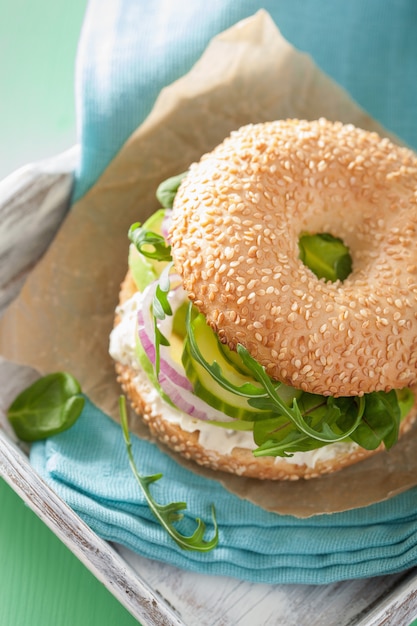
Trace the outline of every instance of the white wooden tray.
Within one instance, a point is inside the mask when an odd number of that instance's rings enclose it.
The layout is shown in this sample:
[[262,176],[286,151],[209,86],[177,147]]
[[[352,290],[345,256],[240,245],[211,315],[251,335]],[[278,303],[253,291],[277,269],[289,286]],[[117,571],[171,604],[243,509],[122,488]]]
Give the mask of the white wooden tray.
[[[293,626],[378,626],[408,626],[417,615],[417,568],[399,574],[322,586],[252,584],[232,579],[199,575],[143,558],[120,546],[104,542],[73,512],[35,472],[28,461],[27,449],[14,438],[5,418],[5,410],[19,388],[23,388],[33,377],[33,371],[10,363],[2,359],[0,363],[0,475],[63,542],[144,626],[270,626],[274,625]],[[26,276],[48,245],[67,211],[72,183],[72,173],[77,164],[78,152],[75,148],[55,159],[23,168],[0,183],[0,313],[17,294]]]

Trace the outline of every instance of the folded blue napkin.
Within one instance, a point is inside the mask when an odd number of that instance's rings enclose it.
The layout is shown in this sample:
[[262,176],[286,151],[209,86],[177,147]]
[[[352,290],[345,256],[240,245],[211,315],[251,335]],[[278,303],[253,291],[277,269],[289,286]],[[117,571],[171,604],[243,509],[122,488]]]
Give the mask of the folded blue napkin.
[[[200,516],[207,524],[207,538],[212,534],[210,504],[215,503],[220,531],[219,547],[208,554],[181,551],[154,520],[130,471],[120,427],[88,402],[79,421],[71,430],[32,446],[31,463],[60,496],[103,538],[124,544],[140,554],[191,570],[268,583],[324,583],[396,572],[417,564],[417,493],[414,489],[383,503],[349,512],[303,519],[269,513],[229,493],[220,484],[189,472],[150,443],[133,438],[133,449],[141,474],[162,472],[164,477],[151,487],[158,502],[185,501],[188,506],[182,528],[184,532],[192,532],[194,518]],[[171,3],[166,0],[106,0],[90,0],[81,37],[77,67],[77,111],[82,160],[76,178],[74,199],[80,198],[94,183],[124,143],[150,111],[161,88],[187,72],[214,35],[261,8],[255,0],[212,0],[209,12],[201,0]],[[367,0],[309,0],[270,0],[263,3],[286,38],[299,49],[309,52],[319,66],[350,92],[352,96],[380,122],[412,146],[417,147],[417,127],[415,123],[417,40],[414,27],[417,22],[417,4],[412,0]]]
[[417,490],[412,490],[383,503],[348,512],[303,519],[269,513],[250,503],[232,495],[216,481],[207,479],[185,469],[151,443],[132,437],[134,455],[141,475],[162,473],[163,477],[151,486],[152,495],[161,505],[175,500],[187,502],[185,518],[178,528],[190,535],[195,528],[195,518],[200,517],[207,523],[206,540],[213,536],[211,504],[215,505],[219,530],[219,546],[209,553],[182,551],[152,517],[131,471],[120,427],[88,401],[80,420],[69,431],[33,445],[31,455],[32,465],[54,489],[89,525],[102,538],[120,543],[144,556],[193,571],[234,577],[255,582],[319,584],[396,572],[417,564]]
[[379,122],[417,149],[417,126],[415,122],[417,43],[415,28],[417,21],[417,3],[413,0],[349,0],[266,0],[262,3],[256,0],[211,0],[209,11],[204,0],[170,2],[166,0],[106,0],[104,9],[103,0],[90,0],[85,18],[80,42],[76,76],[77,116],[81,147],[81,161],[76,180],[74,199],[80,198],[94,183],[130,135],[148,115],[161,89],[186,73],[199,58],[212,37],[262,8],[269,12],[285,38],[297,48],[310,54],[318,66],[348,91],[353,98]]

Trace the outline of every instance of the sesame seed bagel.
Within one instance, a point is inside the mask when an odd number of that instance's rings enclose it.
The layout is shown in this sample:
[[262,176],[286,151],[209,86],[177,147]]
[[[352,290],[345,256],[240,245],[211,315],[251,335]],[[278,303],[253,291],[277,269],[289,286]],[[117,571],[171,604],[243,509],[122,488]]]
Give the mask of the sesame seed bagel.
[[[131,365],[116,361],[117,379],[135,411],[147,425],[153,436],[173,451],[183,457],[211,470],[220,471],[247,477],[272,480],[291,480],[315,478],[336,471],[365,459],[382,450],[383,446],[373,451],[366,450],[354,444],[350,449],[336,445],[333,449],[333,454],[318,455],[314,463],[303,461],[303,454],[308,458],[308,453],[298,453],[299,462],[295,463],[290,459],[266,457],[254,457],[250,449],[237,446],[227,453],[221,452],[203,445],[198,422],[192,431],[183,429],[180,424],[174,423],[166,417],[169,408],[162,400],[156,405],[155,400],[155,390],[146,375]],[[119,304],[122,304],[132,296],[137,289],[129,270],[121,287]],[[406,418],[402,421],[400,429],[401,436],[410,429],[414,421],[416,405]],[[116,314],[115,325],[121,322],[120,314]],[[219,428],[212,425],[213,430]]]
[[[220,145],[191,167],[175,198],[170,235],[173,259],[186,291],[222,341],[234,349],[239,342],[263,365],[270,376],[296,388],[323,395],[349,396],[414,386],[417,382],[417,159],[413,152],[377,135],[354,127],[321,119],[317,121],[286,120],[245,126],[233,133]],[[349,248],[353,263],[352,273],[343,281],[329,282],[317,278],[299,258],[299,238],[301,234],[324,232],[340,238]]]

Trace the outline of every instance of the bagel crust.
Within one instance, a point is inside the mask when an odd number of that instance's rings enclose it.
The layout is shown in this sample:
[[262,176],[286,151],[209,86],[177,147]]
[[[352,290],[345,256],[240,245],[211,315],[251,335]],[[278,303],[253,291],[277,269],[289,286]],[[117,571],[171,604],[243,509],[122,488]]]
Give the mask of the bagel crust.
[[[288,120],[246,126],[233,133],[220,145],[191,167],[175,198],[170,239],[176,270],[182,276],[184,287],[221,340],[234,350],[239,342],[265,367],[269,375],[291,386],[322,395],[349,396],[414,386],[417,382],[417,159],[413,152],[377,135],[354,127],[321,119],[315,122]],[[319,279],[300,261],[298,243],[301,233],[325,233],[340,237],[350,249],[353,263],[352,273],[344,281],[328,282]]]
[[[177,454],[202,466],[215,471],[221,471],[241,476],[266,480],[287,480],[310,479],[334,472],[363,460],[385,449],[383,445],[375,450],[366,450],[357,446],[350,450],[342,449],[331,457],[318,458],[314,465],[301,462],[295,463],[280,457],[254,457],[250,449],[237,446],[227,453],[212,449],[203,443],[198,425],[191,432],[166,418],[170,408],[161,401],[157,408],[154,401],[155,392],[152,385],[145,375],[138,375],[138,370],[130,364],[123,363],[116,361],[115,366],[118,381],[128,398],[133,409],[144,421],[155,438]],[[122,284],[119,297],[119,304],[123,305],[137,290],[129,270]],[[401,423],[400,436],[408,432],[414,422],[417,401],[413,409]],[[121,322],[120,315],[116,314],[115,325]]]

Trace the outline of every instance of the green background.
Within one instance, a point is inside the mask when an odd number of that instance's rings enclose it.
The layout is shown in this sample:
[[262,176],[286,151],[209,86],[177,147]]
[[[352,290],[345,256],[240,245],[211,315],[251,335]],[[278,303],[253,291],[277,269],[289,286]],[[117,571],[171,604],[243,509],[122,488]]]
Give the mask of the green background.
[[24,503],[4,481],[0,480],[0,624],[4,626],[131,626],[139,624],[108,591]]
[[74,78],[76,50],[87,0],[0,0],[0,134],[1,138],[0,161],[0,179],[27,162],[51,156],[72,146],[76,141],[74,93]]
[[[74,79],[76,51],[87,0],[0,0],[0,180],[26,163],[50,157],[73,146],[76,142],[76,132],[74,94]],[[35,515],[4,481],[0,479],[0,626],[132,626],[138,623],[110,593]]]
[[[76,144],[76,121],[74,97],[74,80],[76,49],[87,0],[0,0],[0,126],[1,138],[0,161],[0,180],[25,163],[49,157]],[[109,625],[132,626],[138,623],[35,515],[4,481],[0,479],[0,625],[5,626],[105,626]]]

